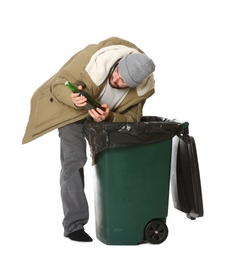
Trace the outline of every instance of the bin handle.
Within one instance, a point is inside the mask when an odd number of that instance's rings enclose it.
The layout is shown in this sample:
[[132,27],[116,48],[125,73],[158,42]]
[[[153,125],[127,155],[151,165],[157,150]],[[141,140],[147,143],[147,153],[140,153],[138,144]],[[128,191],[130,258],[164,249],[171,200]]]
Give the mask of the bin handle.
[[182,127],[182,131],[179,133],[184,135],[182,136],[184,136],[189,134],[189,124],[186,120],[186,123],[185,121],[181,121],[174,119],[173,121],[175,122]]

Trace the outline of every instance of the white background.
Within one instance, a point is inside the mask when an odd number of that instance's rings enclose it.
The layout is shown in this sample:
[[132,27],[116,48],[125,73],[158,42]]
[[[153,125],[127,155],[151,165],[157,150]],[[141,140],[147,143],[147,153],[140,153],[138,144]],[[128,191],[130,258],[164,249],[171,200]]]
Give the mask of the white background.
[[[225,1],[217,0],[180,0],[100,1],[87,0],[79,1],[61,0],[10,1],[1,1],[0,8],[1,45],[0,49],[1,97],[1,143],[0,234],[1,242],[0,259],[34,259],[88,259],[94,257],[101,259],[147,259],[203,259],[208,256],[212,259],[225,259],[227,255],[226,250],[226,180],[226,89],[227,51],[226,28],[227,22]],[[186,121],[190,123],[190,133],[196,140],[203,194],[204,208],[204,217],[193,221],[186,218],[185,214],[174,209],[171,194],[169,204],[169,212],[167,220],[169,235],[166,241],[160,245],[145,244],[136,246],[107,246],[96,239],[93,202],[93,180],[94,170],[89,159],[86,169],[86,191],[90,207],[90,220],[85,229],[95,240],[91,243],[77,243],[63,237],[62,218],[59,184],[59,173],[60,169],[58,132],[54,131],[26,145],[21,144],[29,113],[31,96],[40,85],[57,71],[64,62],[80,49],[91,43],[95,43],[112,36],[118,36],[134,42],[152,58],[156,65],[156,93],[145,104],[144,114],[159,116]]]

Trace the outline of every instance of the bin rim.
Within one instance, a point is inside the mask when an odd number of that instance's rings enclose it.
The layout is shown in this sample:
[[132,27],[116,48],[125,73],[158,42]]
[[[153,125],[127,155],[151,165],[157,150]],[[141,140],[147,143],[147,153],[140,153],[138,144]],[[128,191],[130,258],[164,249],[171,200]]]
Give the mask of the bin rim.
[[88,118],[85,121],[84,126],[84,130],[85,136],[90,146],[92,160],[92,164],[95,164],[96,158],[97,155],[104,150],[110,148],[117,148],[140,144],[154,143],[155,142],[172,138],[177,135],[188,133],[189,122],[180,121],[175,119],[169,119],[164,117],[154,116],[142,116],[140,122],[96,122]]

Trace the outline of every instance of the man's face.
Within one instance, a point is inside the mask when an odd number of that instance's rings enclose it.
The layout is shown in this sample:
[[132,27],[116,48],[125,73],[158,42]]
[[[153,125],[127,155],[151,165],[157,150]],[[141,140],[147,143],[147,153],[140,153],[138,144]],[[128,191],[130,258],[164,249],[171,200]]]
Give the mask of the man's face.
[[117,66],[112,73],[109,78],[109,82],[111,86],[111,87],[119,89],[124,89],[129,87],[126,85],[121,77],[121,75],[120,75],[118,66]]

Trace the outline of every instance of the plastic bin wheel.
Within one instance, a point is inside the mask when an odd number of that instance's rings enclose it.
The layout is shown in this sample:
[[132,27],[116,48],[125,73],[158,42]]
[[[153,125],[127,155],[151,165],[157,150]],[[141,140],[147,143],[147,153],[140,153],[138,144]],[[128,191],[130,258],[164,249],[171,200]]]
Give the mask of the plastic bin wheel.
[[147,225],[145,229],[145,239],[152,244],[159,244],[165,241],[168,235],[168,228],[166,224],[163,221],[159,220],[151,220]]

